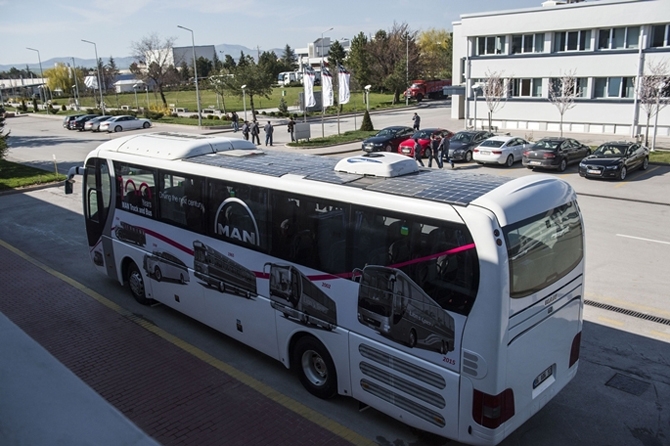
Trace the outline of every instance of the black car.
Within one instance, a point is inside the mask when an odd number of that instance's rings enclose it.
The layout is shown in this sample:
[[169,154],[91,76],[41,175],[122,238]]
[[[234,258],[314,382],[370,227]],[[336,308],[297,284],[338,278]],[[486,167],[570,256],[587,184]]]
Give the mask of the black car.
[[70,122],[77,118],[81,116],[83,116],[83,114],[75,114],[73,115],[69,115],[64,117],[63,122],[62,124],[64,128],[69,129],[69,126]]
[[76,130],[83,131],[85,123],[90,120],[99,116],[100,115],[94,114],[87,114],[78,117],[70,122],[68,128],[68,129],[72,130]]
[[523,153],[522,160],[522,164],[529,169],[539,168],[546,169],[553,169],[561,172],[565,171],[568,165],[579,162],[591,153],[591,149],[587,146],[571,138],[555,137],[548,137],[540,140],[531,146]]
[[448,154],[450,159],[454,161],[461,161],[472,162],[472,150],[483,141],[496,135],[488,131],[459,131],[450,140],[450,142]]
[[623,142],[608,142],[601,145],[589,156],[583,159],[579,165],[579,175],[588,178],[612,178],[624,180],[629,172],[639,168],[646,170],[649,164],[649,149],[638,143],[621,141]]
[[392,126],[383,129],[373,136],[364,140],[362,144],[362,150],[369,153],[382,151],[391,152],[397,152],[398,147],[401,142],[411,137],[414,131],[411,127],[401,126]]

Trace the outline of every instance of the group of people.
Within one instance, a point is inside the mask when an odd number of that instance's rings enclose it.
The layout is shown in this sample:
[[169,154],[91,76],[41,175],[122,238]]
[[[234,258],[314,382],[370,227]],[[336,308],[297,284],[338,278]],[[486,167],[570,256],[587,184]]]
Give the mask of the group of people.
[[[260,128],[258,123],[255,119],[251,122],[244,120],[241,130],[245,140],[249,140],[249,136],[251,135],[251,142],[261,146],[260,137]],[[273,139],[274,127],[270,121],[267,122],[263,129],[265,133],[265,146],[273,146]],[[233,111],[231,119],[234,132],[240,131],[239,124],[239,118],[236,112]],[[295,141],[294,132],[295,121],[290,117],[287,127],[291,137],[291,142]]]
[[[450,141],[448,137],[440,138],[435,134],[430,135],[430,141],[425,151],[428,158],[428,168],[432,167],[433,160],[435,160],[437,167],[441,169],[443,168],[443,157],[447,159],[452,169],[454,168],[454,162],[449,156],[449,151]],[[417,136],[414,139],[414,156],[417,162],[423,167],[424,165],[422,159],[422,147]],[[420,130],[420,116],[415,112],[412,119],[413,121],[413,128],[416,132]]]

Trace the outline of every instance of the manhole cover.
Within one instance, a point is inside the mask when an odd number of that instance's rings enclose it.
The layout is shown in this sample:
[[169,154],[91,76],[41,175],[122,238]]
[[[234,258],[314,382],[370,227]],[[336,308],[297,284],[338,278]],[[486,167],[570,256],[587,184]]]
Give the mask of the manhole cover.
[[650,384],[646,382],[633,378],[622,375],[623,374],[616,373],[605,385],[612,387],[636,396],[639,396],[646,391]]

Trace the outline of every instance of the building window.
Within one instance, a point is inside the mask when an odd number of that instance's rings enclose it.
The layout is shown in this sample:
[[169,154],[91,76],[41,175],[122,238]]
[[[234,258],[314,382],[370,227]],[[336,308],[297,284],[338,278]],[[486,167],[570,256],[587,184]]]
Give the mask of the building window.
[[[579,78],[575,77],[572,85],[566,85],[566,90],[572,89],[572,91],[565,91],[566,96],[573,93],[579,98],[587,98],[587,86],[588,78]],[[549,82],[549,87],[552,91],[554,96],[559,97],[563,96],[562,89],[562,78],[551,78]]]
[[526,53],[542,53],[544,50],[544,33],[536,33],[538,34],[512,35],[512,43],[510,52],[511,54]]
[[658,48],[659,47],[665,47],[670,46],[670,40],[669,33],[670,25],[656,25],[652,27],[652,34],[650,47]]
[[542,78],[530,78],[528,79],[512,79],[511,86],[512,91],[511,92],[512,97],[542,97]]
[[634,98],[634,77],[610,77],[608,78],[595,78],[594,93],[594,98]]
[[476,55],[490,55],[503,54],[505,48],[506,36],[487,36],[485,37],[477,37],[476,51]]
[[598,50],[609,49],[634,49],[638,47],[640,31],[640,27],[623,27],[619,28],[602,29],[598,31]]
[[580,30],[578,31],[563,31],[554,33],[554,52],[577,51],[591,51],[591,30]]

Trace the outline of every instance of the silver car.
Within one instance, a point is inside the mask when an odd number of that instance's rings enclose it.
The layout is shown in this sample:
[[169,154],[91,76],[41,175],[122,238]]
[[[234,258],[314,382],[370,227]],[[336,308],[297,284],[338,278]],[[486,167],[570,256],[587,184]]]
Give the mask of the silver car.
[[115,116],[108,120],[101,123],[99,129],[100,131],[115,132],[144,128],[148,128],[151,127],[151,121],[143,118],[139,118],[129,115],[122,115],[118,116]]
[[100,130],[99,128],[102,122],[106,121],[114,117],[110,115],[103,115],[105,116],[100,116],[92,119],[88,121],[84,124],[84,130],[86,131],[90,131],[97,132]]

